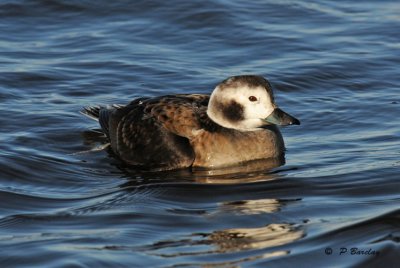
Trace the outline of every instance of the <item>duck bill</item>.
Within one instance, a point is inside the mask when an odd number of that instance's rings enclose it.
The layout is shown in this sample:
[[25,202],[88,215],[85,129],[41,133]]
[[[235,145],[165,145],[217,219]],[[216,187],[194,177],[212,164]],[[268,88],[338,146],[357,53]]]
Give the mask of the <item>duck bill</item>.
[[300,121],[294,117],[286,113],[280,109],[279,108],[275,108],[273,112],[267,117],[263,120],[271,124],[284,126],[287,125],[300,125]]

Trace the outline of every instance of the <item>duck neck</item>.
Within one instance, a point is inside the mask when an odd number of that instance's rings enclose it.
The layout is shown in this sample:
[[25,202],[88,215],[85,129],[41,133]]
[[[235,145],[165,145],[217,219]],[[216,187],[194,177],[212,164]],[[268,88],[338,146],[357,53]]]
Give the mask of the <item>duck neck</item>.
[[245,120],[235,122],[231,122],[223,117],[219,112],[215,112],[212,110],[208,109],[207,111],[207,115],[210,121],[211,121],[215,124],[223,128],[237,131],[244,132],[258,131],[263,130],[263,128],[257,127],[249,127],[248,124],[250,123]]

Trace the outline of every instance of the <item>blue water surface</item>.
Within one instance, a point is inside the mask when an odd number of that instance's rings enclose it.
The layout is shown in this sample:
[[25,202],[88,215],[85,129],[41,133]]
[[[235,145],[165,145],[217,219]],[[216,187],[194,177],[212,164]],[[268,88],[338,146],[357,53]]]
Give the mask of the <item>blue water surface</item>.
[[[6,0],[0,2],[0,267],[294,267],[398,267],[400,247],[400,119],[400,5],[398,1],[332,1],[235,1],[216,0],[196,1],[124,1]],[[172,93],[210,93],[217,83],[230,76],[240,74],[260,74],[271,80],[279,106],[302,121],[302,125],[281,128],[287,148],[285,165],[271,169],[262,163],[245,164],[219,170],[184,170],[165,172],[145,172],[124,165],[104,148],[107,139],[98,131],[99,125],[78,113],[83,106],[115,103],[124,104],[139,96],[157,96]]]

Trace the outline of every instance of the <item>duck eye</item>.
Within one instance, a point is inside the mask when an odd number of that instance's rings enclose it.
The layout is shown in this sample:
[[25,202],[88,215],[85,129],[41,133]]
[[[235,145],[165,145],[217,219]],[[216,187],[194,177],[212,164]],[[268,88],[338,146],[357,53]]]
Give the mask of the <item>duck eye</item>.
[[250,96],[249,99],[252,103],[253,102],[257,101],[257,98],[254,96]]

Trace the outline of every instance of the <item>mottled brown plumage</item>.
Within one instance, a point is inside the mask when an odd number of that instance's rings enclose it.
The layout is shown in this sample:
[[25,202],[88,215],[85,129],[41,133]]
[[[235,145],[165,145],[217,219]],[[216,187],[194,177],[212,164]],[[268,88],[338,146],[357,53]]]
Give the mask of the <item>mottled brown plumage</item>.
[[[134,100],[125,106],[97,107],[85,108],[84,113],[99,120],[100,125],[110,141],[112,150],[124,161],[132,165],[161,170],[182,168],[191,166],[200,167],[217,167],[230,165],[251,160],[282,157],[284,150],[284,143],[278,128],[261,118],[260,122],[256,121],[260,126],[253,127],[252,125],[247,128],[246,124],[241,125],[237,129],[223,126],[225,120],[231,124],[239,123],[250,118],[254,122],[257,118],[253,119],[246,106],[252,105],[258,109],[264,109],[248,103],[248,95],[243,99],[236,91],[240,90],[240,94],[256,95],[260,98],[266,99],[267,104],[275,107],[273,102],[272,91],[269,84],[264,78],[256,76],[239,76],[224,80],[215,91],[219,92],[218,102],[209,104],[211,96],[202,94],[190,94],[170,95],[152,98],[141,98]],[[211,114],[207,113],[210,105],[222,111],[222,121],[210,119]],[[287,124],[295,123],[299,121],[284,113],[287,118],[294,119]],[[230,96],[230,89],[236,93]]]

